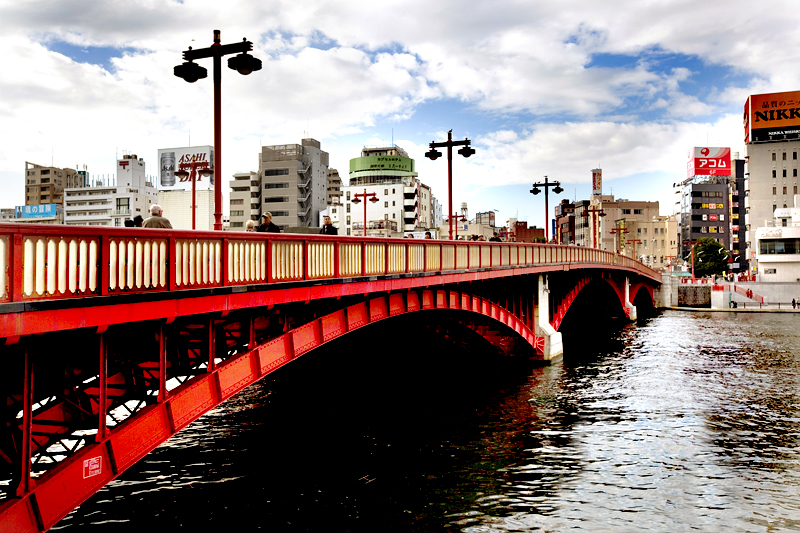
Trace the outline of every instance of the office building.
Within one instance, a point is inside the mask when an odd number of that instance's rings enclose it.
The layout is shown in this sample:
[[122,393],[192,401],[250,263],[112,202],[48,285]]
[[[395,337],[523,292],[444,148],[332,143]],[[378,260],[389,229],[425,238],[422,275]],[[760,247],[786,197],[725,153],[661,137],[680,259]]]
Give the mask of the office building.
[[78,174],[77,170],[66,168],[49,167],[27,162],[25,162],[25,178],[26,182],[25,197],[25,205],[64,204],[64,199],[63,192],[68,179],[72,178]]

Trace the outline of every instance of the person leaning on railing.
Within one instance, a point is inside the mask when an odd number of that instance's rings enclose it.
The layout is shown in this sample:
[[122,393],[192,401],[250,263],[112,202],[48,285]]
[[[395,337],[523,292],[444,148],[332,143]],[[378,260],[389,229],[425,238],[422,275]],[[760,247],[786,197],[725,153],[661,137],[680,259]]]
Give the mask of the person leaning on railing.
[[151,216],[142,222],[142,228],[168,229],[173,229],[170,221],[163,216],[163,209],[157,204],[153,204],[150,208]]

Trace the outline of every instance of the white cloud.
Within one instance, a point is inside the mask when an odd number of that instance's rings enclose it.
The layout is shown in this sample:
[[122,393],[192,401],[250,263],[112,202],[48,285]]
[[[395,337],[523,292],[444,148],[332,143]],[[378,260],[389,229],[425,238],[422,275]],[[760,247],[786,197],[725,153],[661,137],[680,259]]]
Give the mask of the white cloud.
[[[224,4],[208,0],[117,2],[102,0],[41,0],[3,5],[4,53],[0,66],[0,115],[3,125],[0,171],[21,173],[25,160],[69,166],[88,163],[93,174],[113,171],[113,155],[124,147],[144,157],[154,173],[156,148],[187,145],[190,130],[193,144],[213,144],[212,86],[209,78],[190,85],[171,75],[183,49],[209,46],[212,28],[221,28],[224,44],[248,37],[265,67],[247,78],[223,69],[223,173],[255,169],[259,145],[298,142],[305,132],[320,140],[341,172],[366,142],[353,137],[382,136],[396,123],[411,131],[415,123],[425,121],[427,129],[408,134],[402,144],[417,160],[421,175],[439,191],[445,186],[446,168],[423,158],[429,140],[446,138],[447,116],[420,116],[420,106],[459,101],[468,104],[459,122],[469,124],[478,153],[469,160],[458,159],[459,188],[526,182],[548,173],[564,180],[588,181],[588,170],[601,164],[608,179],[656,170],[680,174],[686,149],[703,143],[706,133],[724,140],[713,144],[741,145],[741,118],[718,113],[742,105],[747,94],[799,88],[800,14],[791,1],[775,1],[759,10],[743,2],[620,2],[613,7],[592,1],[471,3],[406,1],[368,4],[353,2],[234,1]],[[59,40],[81,46],[126,47],[135,51],[113,60],[114,73],[49,52],[45,46]],[[696,59],[696,64],[723,65],[729,73],[752,76],[752,83],[715,80],[714,90],[689,92],[685,87],[702,79],[701,72],[669,62],[675,53]],[[590,66],[597,54],[624,54],[632,57],[627,65]],[[645,122],[642,117],[656,114],[659,121]],[[210,60],[198,61],[210,70]]]

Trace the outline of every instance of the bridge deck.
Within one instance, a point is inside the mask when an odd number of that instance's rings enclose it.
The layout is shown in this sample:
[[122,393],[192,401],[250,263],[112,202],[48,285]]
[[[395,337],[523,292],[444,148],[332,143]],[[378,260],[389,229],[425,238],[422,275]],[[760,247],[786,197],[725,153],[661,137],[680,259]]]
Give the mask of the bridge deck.
[[[581,247],[539,244],[366,238],[313,235],[130,229],[0,224],[0,313],[0,338],[64,329],[172,316],[183,314],[345,295],[356,291],[362,294],[431,284],[489,278],[511,269],[517,274],[593,266],[630,270],[660,283],[660,274],[635,260],[609,252]],[[281,294],[263,295],[264,290],[282,288]],[[126,305],[109,314],[108,305]],[[445,275],[447,279],[417,279]],[[366,286],[344,288],[353,283]],[[192,298],[192,304],[179,302]]]

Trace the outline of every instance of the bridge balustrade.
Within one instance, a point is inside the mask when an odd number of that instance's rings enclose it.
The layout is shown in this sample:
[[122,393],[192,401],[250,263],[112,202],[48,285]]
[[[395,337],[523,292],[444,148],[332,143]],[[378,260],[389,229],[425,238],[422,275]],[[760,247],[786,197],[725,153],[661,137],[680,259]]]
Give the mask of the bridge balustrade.
[[184,231],[0,224],[0,302],[98,296],[140,292],[155,292],[226,286],[429,272],[449,272],[479,269],[583,263],[610,265],[636,270],[649,277],[660,280],[660,274],[634,259],[595,249],[559,245],[457,241],[431,241],[417,242],[408,240],[314,235]]

